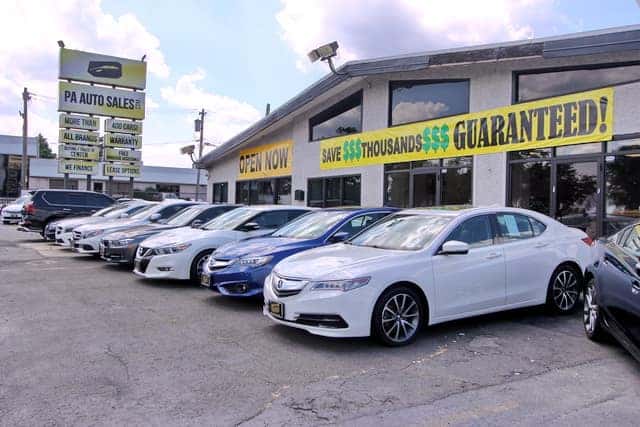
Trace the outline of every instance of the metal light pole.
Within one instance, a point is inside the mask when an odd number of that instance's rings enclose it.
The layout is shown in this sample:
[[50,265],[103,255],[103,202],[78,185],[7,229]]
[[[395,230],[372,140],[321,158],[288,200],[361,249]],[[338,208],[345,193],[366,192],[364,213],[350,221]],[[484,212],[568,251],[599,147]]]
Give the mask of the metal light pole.
[[22,115],[23,121],[22,144],[21,172],[21,191],[27,191],[28,166],[27,157],[28,153],[27,146],[28,122],[28,101],[30,100],[30,96],[27,88],[25,87],[22,95],[23,101],[23,110]]
[[[197,175],[195,195],[195,199],[197,202],[199,198],[200,186],[200,182],[201,174],[200,163],[202,159],[203,147],[203,138],[204,118],[206,114],[205,110],[203,108],[199,113],[200,118],[199,121],[200,138],[199,143],[199,148],[198,161],[196,165],[197,171]],[[195,127],[198,127],[197,123]]]

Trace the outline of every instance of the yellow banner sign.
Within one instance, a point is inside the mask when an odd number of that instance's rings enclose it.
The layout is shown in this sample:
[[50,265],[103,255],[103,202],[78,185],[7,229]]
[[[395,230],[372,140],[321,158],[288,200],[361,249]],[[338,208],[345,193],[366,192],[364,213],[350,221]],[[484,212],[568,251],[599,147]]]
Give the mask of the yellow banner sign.
[[63,174],[68,173],[68,174],[91,175],[95,175],[98,173],[98,169],[99,163],[90,161],[69,159],[58,159],[58,172]]
[[613,106],[613,88],[605,88],[483,111],[388,128],[324,140],[320,147],[320,169],[332,169],[398,162],[497,153],[609,140],[612,136]]
[[246,149],[240,152],[239,161],[239,171],[238,178],[242,179],[259,178],[290,175],[292,170],[293,142],[290,140]]

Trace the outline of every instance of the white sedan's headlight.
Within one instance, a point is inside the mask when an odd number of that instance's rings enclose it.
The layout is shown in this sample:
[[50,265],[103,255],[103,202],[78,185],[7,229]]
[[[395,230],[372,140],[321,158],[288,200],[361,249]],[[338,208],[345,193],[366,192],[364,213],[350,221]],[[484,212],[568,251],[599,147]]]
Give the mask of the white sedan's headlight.
[[83,235],[83,239],[92,238],[102,234],[103,232],[103,230],[96,230],[87,232]]
[[242,266],[258,267],[266,264],[271,261],[273,257],[271,256],[260,256],[256,257],[250,257],[240,258],[238,263]]
[[177,244],[163,247],[155,248],[153,252],[157,255],[163,255],[172,254],[184,251],[185,250],[191,246],[191,244],[189,243],[180,243],[182,244]]
[[340,291],[344,291],[342,292],[353,290],[359,288],[368,284],[371,278],[372,277],[364,277],[360,278],[339,280],[315,281],[310,281],[308,284],[310,290],[315,291],[325,290]]

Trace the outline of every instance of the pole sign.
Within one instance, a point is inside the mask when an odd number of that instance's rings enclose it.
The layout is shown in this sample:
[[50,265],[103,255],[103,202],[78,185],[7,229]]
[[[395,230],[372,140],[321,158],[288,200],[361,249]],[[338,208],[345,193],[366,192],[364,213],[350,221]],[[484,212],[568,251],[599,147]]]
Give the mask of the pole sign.
[[125,120],[113,119],[105,119],[105,132],[111,132],[133,134],[138,135],[142,134],[142,122],[137,122]]
[[88,145],[62,144],[59,144],[59,150],[58,154],[60,158],[74,159],[83,160],[98,161],[100,156],[100,147],[96,146]]
[[58,111],[81,113],[104,116],[127,118],[139,120],[143,120],[145,116],[145,93],[127,90],[102,87],[59,81],[59,94]]
[[60,58],[59,79],[64,80],[72,80],[104,84],[142,90],[146,88],[146,62],[98,54],[69,49],[60,48]]
[[324,170],[398,162],[477,155],[611,140],[613,129],[614,88],[606,88],[517,104],[510,106],[366,132],[324,140],[320,145],[320,168]]
[[105,176],[124,177],[139,177],[141,173],[141,163],[134,164],[120,163],[104,163],[103,173]]
[[127,149],[123,149],[111,148],[106,147],[104,150],[104,160],[112,162],[137,162],[141,161],[141,151]]
[[107,147],[125,148],[134,149],[140,149],[142,144],[142,137],[139,135],[135,135],[115,133],[105,133],[104,140],[104,146]]
[[99,163],[83,160],[59,159],[58,164],[58,172],[64,174],[94,175],[98,173],[98,167]]
[[84,130],[95,131],[99,130],[99,119],[94,117],[90,117],[78,115],[66,114],[62,113],[59,117],[59,128],[70,128]]
[[97,132],[87,131],[83,131],[64,129],[59,129],[59,143],[71,144],[97,145],[100,143],[99,139],[99,135]]

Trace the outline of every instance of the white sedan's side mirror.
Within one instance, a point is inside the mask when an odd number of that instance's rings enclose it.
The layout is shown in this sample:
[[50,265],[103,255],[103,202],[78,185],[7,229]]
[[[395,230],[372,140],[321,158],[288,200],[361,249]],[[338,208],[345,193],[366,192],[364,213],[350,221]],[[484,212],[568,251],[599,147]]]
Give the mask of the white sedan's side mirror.
[[161,215],[158,213],[153,213],[149,218],[150,221],[152,222],[156,222],[160,220],[161,219]]
[[119,216],[119,218],[124,219],[124,218],[128,218],[129,216],[129,214],[127,213],[121,213]]
[[446,242],[442,245],[442,249],[440,253],[444,255],[461,255],[468,254],[470,247],[467,243],[455,240],[451,240]]

